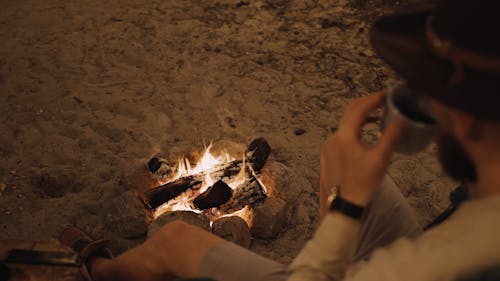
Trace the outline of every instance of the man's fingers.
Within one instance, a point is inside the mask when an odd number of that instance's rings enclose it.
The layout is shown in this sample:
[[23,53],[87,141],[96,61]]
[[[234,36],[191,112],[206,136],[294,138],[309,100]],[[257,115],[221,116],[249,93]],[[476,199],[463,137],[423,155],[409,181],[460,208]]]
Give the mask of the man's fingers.
[[378,144],[376,148],[386,158],[390,157],[393,151],[396,144],[401,138],[408,126],[407,121],[401,118],[396,118],[383,132]]
[[354,100],[348,107],[345,112],[341,122],[339,125],[339,130],[347,130],[347,134],[348,133],[353,136],[358,136],[361,129],[369,113],[375,109],[383,102],[385,98],[385,94],[381,92],[364,97]]

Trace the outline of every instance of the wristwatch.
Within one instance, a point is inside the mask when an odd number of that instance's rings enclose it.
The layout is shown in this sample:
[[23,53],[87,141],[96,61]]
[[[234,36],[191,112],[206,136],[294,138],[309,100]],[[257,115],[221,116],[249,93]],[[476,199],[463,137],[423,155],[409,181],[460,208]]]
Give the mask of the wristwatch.
[[330,205],[330,210],[339,212],[351,218],[356,219],[361,219],[364,211],[364,207],[357,205],[346,200],[337,194],[339,187],[337,186],[333,186],[331,195],[328,198]]

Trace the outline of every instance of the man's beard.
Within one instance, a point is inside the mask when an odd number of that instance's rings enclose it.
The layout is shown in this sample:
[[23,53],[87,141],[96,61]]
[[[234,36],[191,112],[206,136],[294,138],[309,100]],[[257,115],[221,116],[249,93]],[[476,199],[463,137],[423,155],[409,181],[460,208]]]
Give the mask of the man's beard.
[[474,164],[472,160],[466,155],[465,151],[460,143],[456,139],[456,138],[449,134],[441,131],[441,132],[437,140],[438,148],[439,159],[446,173],[455,180],[469,182],[476,182],[477,178],[476,169]]

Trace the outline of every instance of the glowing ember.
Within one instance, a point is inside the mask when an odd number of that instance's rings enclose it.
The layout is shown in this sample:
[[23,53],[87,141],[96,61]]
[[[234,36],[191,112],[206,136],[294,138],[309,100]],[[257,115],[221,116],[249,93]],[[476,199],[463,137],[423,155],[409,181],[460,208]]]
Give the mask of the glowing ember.
[[240,210],[235,212],[234,213],[221,216],[221,217],[238,216],[245,220],[248,226],[251,226],[252,224],[250,213],[250,209],[247,204],[247,206],[246,206]]

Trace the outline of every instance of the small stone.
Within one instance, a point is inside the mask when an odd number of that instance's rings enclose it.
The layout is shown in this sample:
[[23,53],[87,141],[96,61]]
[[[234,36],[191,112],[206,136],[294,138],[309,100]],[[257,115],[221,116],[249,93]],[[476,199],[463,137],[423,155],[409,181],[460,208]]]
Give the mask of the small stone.
[[89,138],[83,137],[85,138],[81,138],[78,142],[78,145],[80,148],[85,149],[90,147],[92,143],[92,140]]
[[36,176],[32,179],[37,188],[45,195],[52,198],[58,198],[63,197],[66,193],[79,191],[83,186],[82,184],[75,181],[75,176],[68,174],[63,174],[54,172],[52,173],[44,173],[38,176]]
[[148,229],[148,214],[141,201],[137,197],[133,191],[126,191],[112,200],[107,208],[109,212],[106,218],[106,227],[108,231],[113,232],[122,238],[127,239],[134,239],[145,236]]
[[299,136],[305,134],[306,131],[303,129],[296,129],[294,132],[295,135]]
[[339,28],[343,26],[343,25],[340,21],[333,19],[323,19],[320,24],[321,26],[321,28],[325,29],[333,27],[339,27]]
[[175,221],[180,220],[184,222],[201,228],[205,230],[210,231],[210,223],[209,219],[205,216],[191,211],[171,211],[165,213],[161,215],[157,218],[149,225],[148,232],[148,237],[150,237],[157,231],[165,225]]
[[223,217],[213,222],[212,229],[213,233],[224,239],[232,242],[245,248],[249,248],[251,243],[251,239],[250,230],[246,222],[241,217],[237,216],[231,216],[227,217]]
[[236,8],[239,8],[244,6],[248,6],[250,3],[246,1],[238,1],[240,2],[236,3]]
[[285,165],[279,162],[275,161],[268,161],[261,171],[261,175],[260,179],[267,189],[267,195],[270,197],[277,197],[285,201],[290,202],[296,200],[304,188],[304,181],[289,168]]
[[250,229],[252,235],[257,238],[264,239],[272,239],[276,237],[283,229],[286,223],[286,202],[278,198],[272,197],[268,197],[263,203],[254,205],[251,209],[250,216],[252,221],[252,225]]
[[5,191],[7,187],[5,183],[0,183],[0,192],[4,192]]

